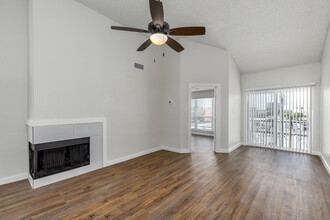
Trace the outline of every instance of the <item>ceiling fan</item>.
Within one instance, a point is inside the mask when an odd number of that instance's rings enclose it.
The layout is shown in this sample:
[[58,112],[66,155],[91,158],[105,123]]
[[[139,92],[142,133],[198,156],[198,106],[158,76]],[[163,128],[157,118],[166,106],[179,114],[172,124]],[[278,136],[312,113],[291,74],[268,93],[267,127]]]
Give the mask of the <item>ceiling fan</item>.
[[163,6],[162,2],[155,0],[149,0],[150,11],[152,19],[148,26],[148,30],[141,29],[137,28],[126,27],[116,26],[111,26],[111,29],[116,30],[145,33],[149,33],[152,34],[149,39],[142,44],[136,51],[143,51],[149,46],[153,43],[157,45],[162,45],[166,43],[170,47],[177,52],[183,51],[185,49],[178,42],[168,35],[179,36],[186,36],[205,35],[205,27],[182,27],[171,29],[168,23],[164,21],[164,13]]

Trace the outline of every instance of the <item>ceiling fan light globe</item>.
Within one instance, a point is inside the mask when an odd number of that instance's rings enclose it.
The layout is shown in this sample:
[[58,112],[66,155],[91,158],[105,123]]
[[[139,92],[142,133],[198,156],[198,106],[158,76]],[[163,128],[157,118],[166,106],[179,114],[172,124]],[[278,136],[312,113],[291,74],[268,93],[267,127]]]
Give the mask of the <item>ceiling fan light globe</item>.
[[168,39],[168,37],[164,34],[160,33],[156,33],[150,36],[150,40],[155,44],[158,45],[162,45],[166,43]]

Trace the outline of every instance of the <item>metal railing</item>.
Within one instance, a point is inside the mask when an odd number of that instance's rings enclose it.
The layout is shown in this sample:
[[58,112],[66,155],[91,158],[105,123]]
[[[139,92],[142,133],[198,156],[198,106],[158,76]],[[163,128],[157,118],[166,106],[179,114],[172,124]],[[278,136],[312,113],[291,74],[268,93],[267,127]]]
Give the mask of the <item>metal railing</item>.
[[213,117],[209,116],[202,116],[200,117],[196,116],[191,118],[191,129],[202,130],[213,130]]
[[269,90],[265,90],[251,91],[247,92],[247,139],[249,145],[299,152],[306,153],[310,153],[311,149],[311,140],[310,136],[311,132],[311,86],[305,86],[305,87],[273,89]]

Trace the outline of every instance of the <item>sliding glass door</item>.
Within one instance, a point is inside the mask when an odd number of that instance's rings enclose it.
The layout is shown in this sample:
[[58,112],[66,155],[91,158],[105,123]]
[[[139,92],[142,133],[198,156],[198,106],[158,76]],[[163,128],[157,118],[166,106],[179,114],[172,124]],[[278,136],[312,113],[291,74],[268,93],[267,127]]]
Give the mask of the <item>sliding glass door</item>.
[[300,87],[280,89],[262,90],[251,91],[247,92],[247,140],[249,145],[254,146],[258,146],[291,151],[295,152],[310,153],[311,118],[311,87]]

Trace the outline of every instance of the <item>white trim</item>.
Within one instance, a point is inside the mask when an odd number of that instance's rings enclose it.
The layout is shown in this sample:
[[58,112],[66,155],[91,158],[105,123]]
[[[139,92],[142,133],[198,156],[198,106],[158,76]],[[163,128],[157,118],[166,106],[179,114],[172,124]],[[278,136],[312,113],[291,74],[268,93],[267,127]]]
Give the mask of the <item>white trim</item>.
[[176,148],[169,147],[165,146],[162,146],[162,150],[171,151],[171,152],[180,153],[180,149]]
[[[192,89],[194,87],[212,87],[214,88],[215,100],[215,109],[216,111],[213,117],[215,122],[214,127],[214,143],[215,141],[214,151],[217,151],[217,149],[220,149],[221,125],[221,84],[211,83],[189,83],[188,90],[188,116],[187,120],[188,126],[188,133],[187,137],[188,141],[188,151],[191,152],[191,135],[192,131],[191,126],[191,109]],[[181,149],[180,152],[181,154]]]
[[251,88],[246,89],[245,91],[247,92],[263,90],[279,89],[286,88],[302,87],[309,86],[316,86],[316,82],[311,82],[307,83],[295,84],[287,85],[275,86],[267,87]]
[[243,145],[241,144],[243,143],[239,143],[231,147],[228,148],[230,149],[224,149],[222,148],[218,150],[216,150],[216,153],[226,153],[228,154],[234,151]]
[[116,159],[110,160],[104,163],[103,166],[104,167],[106,167],[123,162],[129,160],[142,156],[155,152],[162,150],[162,147],[157,147],[150,149],[133,154],[122,157]]
[[36,189],[34,187],[34,181],[30,174],[28,172],[27,177],[32,189]]
[[244,146],[255,148],[264,149],[270,150],[281,151],[291,153],[303,154],[308,155],[313,155],[313,153],[302,152],[289,150],[287,149],[276,148],[263,146],[264,145],[252,145],[248,143]]
[[321,160],[329,175],[330,175],[330,166],[327,162],[325,158],[322,153],[317,151],[313,151],[312,154],[320,157]]
[[164,146],[160,147],[163,149],[161,150],[164,150],[177,153],[183,154],[187,153],[191,153],[191,150],[189,149],[181,149],[170,147]]
[[180,149],[180,153],[183,154],[191,153],[191,150],[189,149]]
[[0,185],[2,185],[14,182],[20,181],[28,178],[28,173],[23,173],[16,175],[3,178],[0,179]]
[[216,151],[214,152],[219,153],[225,153],[229,154],[230,153],[228,149],[224,149],[220,148],[222,149],[216,149]]
[[313,151],[311,154],[311,155],[320,156],[321,156],[321,153],[317,151]]
[[330,166],[327,162],[322,153],[318,156],[320,156],[321,160],[323,163],[323,164],[325,167],[329,175],[330,175]]
[[104,122],[106,121],[106,117],[98,117],[94,118],[78,118],[64,119],[60,119],[42,120],[29,120],[27,121],[27,125],[32,127],[41,126],[59,125],[70,124],[76,124],[87,123],[100,122]]
[[232,152],[238,148],[242,146],[242,143],[239,143],[229,148],[229,153]]

